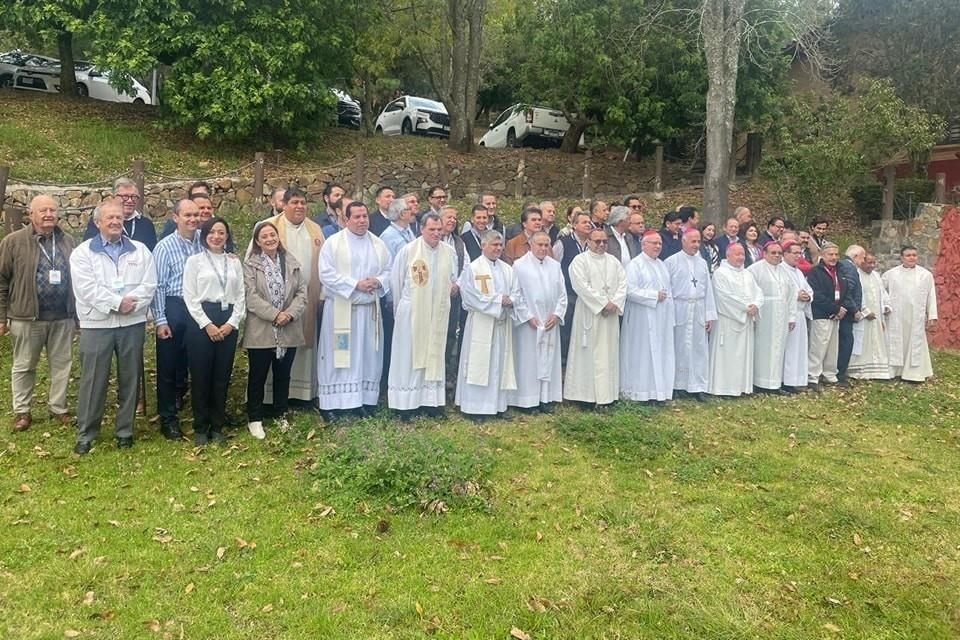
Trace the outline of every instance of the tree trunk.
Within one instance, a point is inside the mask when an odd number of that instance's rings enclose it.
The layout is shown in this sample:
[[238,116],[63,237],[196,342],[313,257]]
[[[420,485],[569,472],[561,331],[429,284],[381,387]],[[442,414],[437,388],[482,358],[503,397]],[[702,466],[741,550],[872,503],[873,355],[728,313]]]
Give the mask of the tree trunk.
[[449,148],[462,152],[470,152],[474,150],[474,140],[473,127],[477,106],[477,96],[479,88],[479,71],[482,48],[482,28],[486,5],[486,0],[447,0],[447,17],[452,36],[449,52],[450,70],[449,88],[447,104],[450,120],[450,135],[448,143]]
[[739,61],[739,53],[743,31],[743,17],[745,0],[703,0],[701,30],[703,37],[708,79],[706,118],[707,139],[706,170],[704,185],[704,213],[706,221],[721,222],[728,216],[730,167],[736,100],[736,90]]
[[60,90],[61,94],[71,97],[77,95],[76,70],[75,71],[72,43],[73,45],[73,33],[65,30],[58,32],[57,37],[58,50],[60,61]]
[[362,126],[365,136],[370,137],[374,134],[374,120],[375,116],[373,111],[374,97],[373,83],[370,77],[369,73],[364,73],[362,78],[363,86],[363,99],[361,105],[361,112]]
[[589,126],[592,124],[589,120],[578,118],[572,121],[561,143],[560,150],[563,153],[577,153],[579,149],[579,142],[581,137]]

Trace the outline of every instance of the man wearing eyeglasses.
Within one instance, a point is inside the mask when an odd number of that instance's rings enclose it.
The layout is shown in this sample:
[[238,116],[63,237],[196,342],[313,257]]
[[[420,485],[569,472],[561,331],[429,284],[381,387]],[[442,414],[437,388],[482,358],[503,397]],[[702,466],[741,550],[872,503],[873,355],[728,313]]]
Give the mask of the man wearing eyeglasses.
[[757,241],[758,245],[762,247],[770,242],[777,242],[781,241],[782,235],[785,228],[785,219],[779,216],[774,216],[768,221],[766,230],[760,234]]
[[442,217],[442,211],[448,200],[448,196],[444,187],[438,185],[430,188],[427,195],[428,207],[417,214],[417,219],[422,220],[423,216],[429,213],[433,213],[438,216]]
[[[786,395],[786,391],[782,390],[784,361],[789,333],[796,330],[798,309],[797,300],[798,293],[796,284],[781,266],[783,259],[783,248],[778,242],[769,242],[764,248],[764,259],[753,264],[748,269],[763,294],[763,313],[758,315],[754,328],[755,335],[753,371],[753,382],[756,392]],[[804,324],[800,330],[805,330]]]
[[601,406],[618,400],[620,379],[619,364],[620,317],[623,313],[627,294],[626,274],[620,260],[607,253],[607,231],[602,228],[595,228],[589,233],[588,250],[572,259],[569,269],[570,282],[577,296],[573,318],[563,395],[564,399]]
[[[114,197],[121,202],[123,214],[123,235],[133,240],[141,242],[152,252],[157,244],[157,235],[152,220],[140,211],[141,195],[136,184],[128,178],[123,177],[117,179],[114,183]],[[84,241],[94,238],[100,233],[91,216],[84,234]]]

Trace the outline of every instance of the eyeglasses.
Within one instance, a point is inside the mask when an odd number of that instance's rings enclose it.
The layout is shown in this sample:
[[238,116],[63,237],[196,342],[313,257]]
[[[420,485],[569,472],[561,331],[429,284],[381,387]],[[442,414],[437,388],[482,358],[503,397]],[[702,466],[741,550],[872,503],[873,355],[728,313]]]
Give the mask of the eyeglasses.
[[139,200],[140,196],[137,194],[118,194],[117,197],[123,201],[134,201]]
[[643,205],[637,204],[633,204],[635,205],[629,205],[629,208],[635,210],[641,210],[643,209]]
[[602,240],[591,240],[591,242],[592,242],[599,245],[601,244],[605,245],[608,244],[608,239],[604,239]]

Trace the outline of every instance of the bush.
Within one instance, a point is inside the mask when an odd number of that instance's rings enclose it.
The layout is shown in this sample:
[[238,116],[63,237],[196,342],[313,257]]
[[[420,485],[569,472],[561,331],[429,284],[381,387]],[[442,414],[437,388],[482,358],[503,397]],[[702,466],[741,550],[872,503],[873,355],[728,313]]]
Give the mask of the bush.
[[[930,202],[934,196],[935,188],[935,181],[922,178],[904,178],[895,181],[894,213],[894,219],[906,219],[912,217],[917,204],[921,202]],[[857,186],[851,189],[850,195],[854,203],[855,208],[862,225],[868,225],[873,220],[880,219],[883,205],[883,185],[874,183]]]
[[489,508],[488,478],[492,465],[489,453],[480,449],[472,449],[437,432],[357,423],[330,434],[330,450],[311,466],[313,477],[321,483],[351,494],[359,501],[367,498],[382,499],[390,508],[403,509],[416,506],[428,512],[439,513],[452,506],[484,510]]

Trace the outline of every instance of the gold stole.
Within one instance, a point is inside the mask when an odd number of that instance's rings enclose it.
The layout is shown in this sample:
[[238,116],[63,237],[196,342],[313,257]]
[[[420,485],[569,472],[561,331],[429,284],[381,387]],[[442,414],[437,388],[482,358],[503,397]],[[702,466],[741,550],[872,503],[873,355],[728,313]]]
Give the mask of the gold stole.
[[[446,337],[449,322],[450,292],[447,280],[453,269],[451,252],[439,245],[436,249],[436,273],[431,273],[425,255],[430,249],[421,237],[412,243],[406,267],[411,277],[412,286],[411,297],[412,365],[415,370],[424,369],[426,382],[442,381],[444,372]],[[396,299],[400,292],[392,292]],[[424,330],[425,323],[428,330]]]

